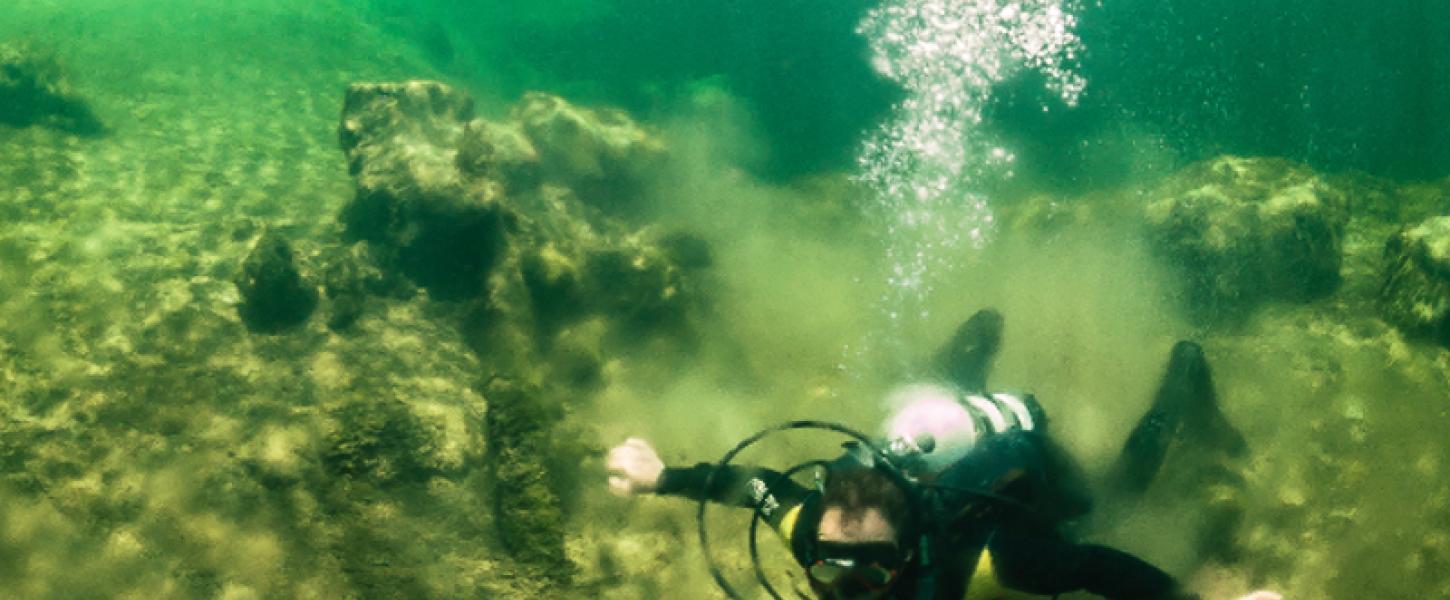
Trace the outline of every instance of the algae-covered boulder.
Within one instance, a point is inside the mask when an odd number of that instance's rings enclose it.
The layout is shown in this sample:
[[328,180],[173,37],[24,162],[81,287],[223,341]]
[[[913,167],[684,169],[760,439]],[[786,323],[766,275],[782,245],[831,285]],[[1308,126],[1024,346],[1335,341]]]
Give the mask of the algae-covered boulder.
[[102,133],[103,127],[87,103],[73,92],[58,62],[51,56],[24,44],[0,44],[0,124],[21,127],[35,125],[47,126],[78,134],[87,135]]
[[[357,184],[357,194],[342,216],[350,236],[366,241],[384,270],[399,272],[440,299],[481,301],[489,311],[505,314],[503,321],[531,320],[545,334],[590,315],[605,315],[621,328],[651,333],[682,324],[694,297],[685,272],[708,265],[708,248],[677,248],[677,239],[658,239],[649,231],[635,231],[599,206],[614,206],[642,188],[644,175],[662,160],[663,145],[623,113],[576,107],[557,97],[529,93],[511,112],[512,121],[496,122],[474,117],[472,102],[464,92],[438,82],[414,81],[399,83],[361,83],[349,87],[339,135]],[[344,326],[355,311],[342,311],[338,323]],[[359,304],[354,294],[343,304]]]
[[563,416],[562,406],[544,400],[538,391],[501,378],[486,383],[486,393],[490,406],[487,416],[488,462],[495,498],[493,507],[500,540],[515,559],[538,570],[538,575],[567,581],[573,573],[564,549],[564,530],[565,522],[558,484],[551,475],[550,462],[553,457],[557,425]]
[[605,109],[595,110],[574,106],[560,97],[539,93],[529,93],[513,111],[513,117],[537,149],[544,177],[571,187],[587,204],[618,214],[632,205],[648,175],[664,159],[664,145],[622,111]]
[[1432,339],[1450,347],[1450,216],[1440,216],[1425,221],[1415,226],[1402,229],[1390,238],[1385,247],[1385,277],[1381,293],[1382,306],[1387,319],[1409,334]]
[[1348,203],[1344,194],[1306,167],[1286,160],[1225,156],[1193,165],[1172,177],[1145,207],[1150,238],[1186,281],[1189,308],[1201,318],[1220,318],[1268,300],[1307,301],[1330,293],[1339,285],[1343,234],[1348,220]]
[[542,183],[541,162],[537,149],[516,123],[496,123],[481,119],[475,119],[466,125],[459,143],[457,158],[458,167],[467,175],[493,180],[501,184],[507,194],[515,195],[532,191]]
[[328,438],[328,445],[323,454],[323,463],[331,474],[362,480],[381,487],[398,484],[420,483],[441,472],[439,461],[432,459],[438,444],[433,431],[428,428],[412,413],[404,402],[388,398],[363,398],[350,401],[332,410],[330,416],[338,423]]
[[[494,376],[487,385],[487,477],[497,537],[524,578],[554,585],[568,581],[572,568],[564,549],[564,516],[575,499],[588,431],[567,420],[569,406],[587,402],[605,383],[604,355],[612,345],[662,339],[688,341],[699,293],[694,275],[712,264],[709,248],[700,238],[681,233],[665,236],[625,223],[614,209],[628,205],[662,156],[663,147],[624,114],[580,108],[552,96],[529,94],[504,122],[476,118],[468,95],[441,82],[359,83],[349,88],[340,127],[341,144],[357,182],[357,194],[341,215],[354,249],[331,256],[326,289],[333,302],[332,327],[365,329],[373,323],[364,317],[370,296],[392,296],[399,278],[423,288],[459,317],[466,341]],[[368,481],[397,481],[401,472],[432,474],[442,471],[408,457],[427,456],[428,439],[404,411],[336,412],[341,434],[332,440],[327,460],[332,471]]]
[[342,215],[350,234],[387,250],[390,263],[436,296],[455,299],[475,296],[483,291],[485,278],[501,253],[507,213],[500,205],[501,187],[487,178],[466,180],[456,165],[457,142],[473,111],[471,98],[439,82],[414,82],[354,84],[347,90],[339,136],[357,185],[356,197]]
[[318,300],[317,289],[303,278],[295,263],[295,255],[288,241],[277,233],[269,231],[262,236],[246,259],[236,282],[243,298],[239,310],[244,322],[250,330],[263,333],[277,333],[299,325],[306,321],[316,307]]

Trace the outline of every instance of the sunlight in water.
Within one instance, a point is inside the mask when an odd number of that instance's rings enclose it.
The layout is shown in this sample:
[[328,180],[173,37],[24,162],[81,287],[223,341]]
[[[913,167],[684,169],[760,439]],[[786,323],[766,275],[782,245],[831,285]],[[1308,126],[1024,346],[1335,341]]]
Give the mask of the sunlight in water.
[[902,86],[907,93],[888,120],[869,136],[858,156],[858,179],[872,190],[883,226],[890,270],[882,303],[892,323],[913,314],[925,318],[927,301],[937,281],[951,272],[952,251],[966,244],[978,248],[994,231],[994,219],[987,197],[974,189],[984,173],[1009,170],[1015,154],[976,132],[994,85],[1026,69],[1043,72],[1052,88],[1069,105],[1075,103],[1086,82],[1073,69],[1081,46],[1070,0],[886,0],[864,18],[857,31],[869,40],[875,69]]

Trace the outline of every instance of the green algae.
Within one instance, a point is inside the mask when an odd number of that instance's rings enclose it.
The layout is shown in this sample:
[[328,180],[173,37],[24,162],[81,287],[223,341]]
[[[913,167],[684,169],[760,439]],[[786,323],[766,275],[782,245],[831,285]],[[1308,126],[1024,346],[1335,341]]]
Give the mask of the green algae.
[[488,414],[489,466],[492,477],[495,518],[503,544],[514,559],[526,565],[535,576],[567,585],[573,575],[573,567],[566,557],[564,545],[566,523],[562,501],[550,469],[559,422],[563,417],[562,406],[544,401],[536,390],[523,389],[507,380],[495,379],[488,384],[485,394],[491,400]]

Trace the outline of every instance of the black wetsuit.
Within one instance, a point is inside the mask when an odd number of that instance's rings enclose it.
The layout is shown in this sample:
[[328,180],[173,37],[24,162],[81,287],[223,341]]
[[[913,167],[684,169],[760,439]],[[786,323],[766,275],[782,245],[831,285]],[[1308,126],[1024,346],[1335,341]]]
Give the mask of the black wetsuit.
[[[1005,598],[1055,595],[1080,590],[1122,600],[1187,598],[1168,574],[1131,555],[1105,547],[1072,543],[1056,533],[1057,516],[1045,516],[1038,510],[1051,494],[1044,468],[1043,439],[1034,432],[1013,432],[985,438],[969,455],[941,474],[923,497],[929,524],[915,558],[892,589],[891,598],[913,599]],[[657,493],[712,501],[744,508],[760,507],[763,517],[785,538],[798,562],[805,563],[821,517],[820,492],[803,487],[771,470],[732,466],[710,478],[715,465],[702,463],[690,468],[666,468]],[[1010,500],[983,500],[981,495],[961,490],[987,491]],[[920,558],[924,551],[930,558],[924,566]]]

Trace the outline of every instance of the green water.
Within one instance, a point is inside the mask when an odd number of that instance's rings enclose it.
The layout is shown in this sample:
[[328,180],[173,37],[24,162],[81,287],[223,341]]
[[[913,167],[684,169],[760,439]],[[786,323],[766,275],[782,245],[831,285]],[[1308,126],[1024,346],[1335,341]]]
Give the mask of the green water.
[[[1104,472],[1147,403],[1175,340],[1200,340],[1212,361],[1224,411],[1251,444],[1231,500],[1241,513],[1233,560],[1207,560],[1184,543],[1215,498],[1187,476],[1192,452],[1170,458],[1168,477],[1137,505],[1105,507],[1086,535],[1151,559],[1212,599],[1267,587],[1293,598],[1418,598],[1450,595],[1450,479],[1446,475],[1450,350],[1387,325],[1378,306],[1383,244],[1397,228],[1450,212],[1450,119],[1440,113],[1450,92],[1444,7],[1409,0],[1377,4],[1121,2],[1069,7],[1074,58],[1049,69],[1007,65],[978,88],[956,87],[979,117],[956,132],[971,148],[1000,148],[1014,159],[933,163],[956,174],[922,209],[949,227],[920,226],[882,181],[921,181],[923,157],[873,180],[865,145],[898,122],[913,90],[873,68],[872,32],[859,30],[877,2],[812,0],[674,3],[642,0],[469,3],[320,0],[316,2],[10,0],[0,20],[0,45],[22,41],[55,60],[107,130],[88,136],[45,125],[0,127],[0,598],[331,598],[718,597],[694,537],[693,506],[652,497],[626,502],[605,494],[600,452],[631,434],[653,440],[671,465],[713,459],[749,433],[788,418],[826,418],[873,431],[887,389],[914,377],[959,321],[986,305],[1006,314],[1006,342],[991,381],[1039,396],[1063,442],[1094,474]],[[350,240],[339,217],[356,191],[337,137],[344,90],[353,82],[440,79],[468,92],[484,118],[502,120],[525,91],[558,93],[579,105],[622,107],[666,145],[668,158],[615,221],[646,238],[684,231],[708,244],[713,266],[687,274],[692,303],[679,331],[620,336],[617,316],[593,315],[556,330],[487,326],[469,302],[378,295],[353,328],[334,332],[320,315],[281,336],[250,333],[239,318],[236,274],[263,229],[283,233],[314,282]],[[1144,235],[1141,214],[1163,181],[1190,163],[1223,154],[1280,157],[1303,163],[1351,196],[1339,286],[1309,301],[1266,301],[1213,320],[1193,312],[1181,271]],[[524,511],[564,537],[544,559],[530,559],[500,521],[497,467],[511,450],[537,453],[542,500]],[[545,400],[511,429],[490,421],[499,373],[540,384]],[[743,585],[750,579],[744,547],[730,532],[748,520],[716,515],[726,566]],[[756,461],[830,452],[833,439],[786,444]],[[1056,3],[1000,1],[1033,12]],[[1086,86],[1065,97],[1060,83],[1075,78]]]

